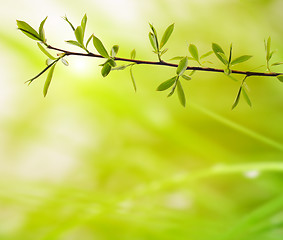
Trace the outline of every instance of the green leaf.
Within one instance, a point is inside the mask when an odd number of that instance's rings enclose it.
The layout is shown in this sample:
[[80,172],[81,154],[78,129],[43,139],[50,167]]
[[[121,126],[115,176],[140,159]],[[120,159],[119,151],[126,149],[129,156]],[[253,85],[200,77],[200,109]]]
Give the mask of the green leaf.
[[104,57],[105,58],[109,58],[109,56],[104,46],[100,40],[96,37],[93,34],[93,44],[96,49],[100,55]]
[[135,79],[133,75],[132,66],[131,66],[130,70],[130,74],[132,82],[135,92],[137,91],[137,89]]
[[168,50],[168,48],[166,48],[160,52],[160,56],[161,56],[167,52]]
[[206,57],[207,57],[213,53],[213,51],[210,51],[206,53],[201,56],[200,59],[202,59]]
[[85,31],[87,22],[87,15],[85,14],[81,21],[81,25],[83,33],[84,35]]
[[106,63],[102,68],[101,73],[103,77],[106,77],[110,72],[112,67],[111,66],[109,63]]
[[191,77],[184,74],[181,76],[181,77],[186,80],[188,80],[186,81],[193,79]]
[[110,64],[112,67],[116,67],[117,63],[116,65],[116,62],[111,58],[106,61],[106,62]]
[[49,58],[53,60],[56,60],[56,58],[51,55],[40,43],[37,43],[38,46],[41,51]]
[[230,47],[229,56],[228,65],[230,65],[232,58],[232,44],[231,42]]
[[136,50],[134,49],[132,50],[130,56],[131,54],[131,59],[133,59],[133,61],[136,57]]
[[78,26],[75,31],[75,35],[78,42],[79,43],[83,46],[83,41],[84,35],[83,30],[81,26]]
[[43,29],[46,19],[47,21],[47,16],[41,23],[39,27],[39,34],[40,40],[41,38],[43,42],[46,42],[44,28]]
[[226,65],[228,64],[228,60],[223,50],[218,44],[214,43],[212,43],[212,47],[213,51],[219,60]]
[[[153,34],[154,34],[154,35],[157,41],[157,32],[153,25],[149,23],[151,29]],[[158,42],[157,43],[158,45]]]
[[49,58],[45,60],[47,61],[45,62],[47,66],[53,63],[54,63],[55,60],[53,60]]
[[177,83],[177,91],[179,100],[181,104],[185,107],[186,105],[186,98],[181,84],[179,80]]
[[235,65],[246,61],[248,60],[253,56],[249,55],[245,55],[241,56],[235,59],[231,62],[231,65]]
[[93,36],[93,33],[88,39],[86,43],[86,47],[87,47]]
[[111,69],[114,70],[123,70],[130,66],[132,66],[132,64],[127,64],[129,65],[122,65]]
[[273,55],[276,51],[272,51],[270,54],[268,61],[269,60],[271,59]]
[[224,54],[220,52],[219,51],[216,55],[221,62],[225,64],[223,65],[228,65],[228,60],[225,54]]
[[194,44],[190,44],[189,47],[189,51],[194,59],[195,60],[198,62],[199,62],[199,57],[197,48]]
[[152,46],[155,51],[157,51],[157,47],[155,38],[153,33],[150,32],[149,35],[149,39]]
[[26,35],[32,39],[35,40],[40,40],[41,42],[41,39],[39,35],[30,25],[23,21],[17,20],[17,25],[19,30],[20,30]]
[[277,79],[282,82],[283,82],[283,75],[279,75],[278,77],[277,75]]
[[265,47],[266,53],[266,57],[267,63],[269,61],[271,57],[270,58],[271,43],[271,39],[270,36],[267,40],[266,42],[265,40]]
[[159,85],[156,90],[159,91],[163,91],[171,87],[175,82],[177,78],[177,76],[175,76],[173,77],[168,80],[167,80]]
[[118,45],[114,45],[111,49],[111,54],[110,52],[111,56],[112,57],[114,58],[117,54],[119,49],[119,46]]
[[184,75],[182,74],[186,71],[188,64],[188,59],[189,58],[185,57],[179,62],[178,68],[177,66],[176,74],[179,76]]
[[77,46],[81,48],[83,48],[83,47],[79,42],[71,40],[67,40],[66,42],[72,45]]
[[67,16],[63,16],[65,17],[61,17],[69,24],[73,31],[75,31],[75,29],[71,22],[68,20]]
[[53,74],[56,64],[53,64],[50,68],[49,72],[44,85],[43,91],[44,97],[46,96],[51,82]]
[[177,56],[170,59],[171,60],[180,60],[184,58],[184,56]]
[[250,107],[252,107],[252,104],[250,99],[245,89],[243,87],[242,89],[242,93],[245,100]]
[[212,47],[213,51],[215,54],[220,52],[221,53],[225,54],[223,50],[218,44],[214,43],[212,43]]
[[242,89],[242,85],[239,90],[235,100],[232,106],[232,110],[237,106],[239,102]]
[[166,44],[172,33],[174,29],[174,24],[171,24],[165,31],[161,40],[160,45],[160,49],[162,49],[162,47]]
[[275,66],[282,65],[283,63],[283,62],[277,62],[272,64],[271,65],[271,66]]

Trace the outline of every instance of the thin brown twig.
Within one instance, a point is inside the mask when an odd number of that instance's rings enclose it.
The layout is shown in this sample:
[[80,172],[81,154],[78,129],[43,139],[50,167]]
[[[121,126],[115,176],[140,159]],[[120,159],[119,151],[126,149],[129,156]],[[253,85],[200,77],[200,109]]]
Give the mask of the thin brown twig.
[[[130,59],[126,58],[115,57],[115,60],[118,61],[131,62],[136,64],[157,65],[172,67],[178,67],[178,64],[169,63],[162,60],[157,62],[153,61],[139,60]],[[275,77],[281,75],[283,75],[283,73],[267,72],[259,72],[247,71],[231,70],[231,73],[244,75],[249,76],[256,76]],[[65,53],[66,56],[82,56],[87,57],[104,58],[104,57],[98,54],[91,53],[85,53],[73,52],[62,49],[57,48],[47,44],[47,48]],[[224,73],[224,69],[220,69],[207,67],[201,67],[189,66],[188,65],[187,70],[201,71],[212,72],[219,72]]]

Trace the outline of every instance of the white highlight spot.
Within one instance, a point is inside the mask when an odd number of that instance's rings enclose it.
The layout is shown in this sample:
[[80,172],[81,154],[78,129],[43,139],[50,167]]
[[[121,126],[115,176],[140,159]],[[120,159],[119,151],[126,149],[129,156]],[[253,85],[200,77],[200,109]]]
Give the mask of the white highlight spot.
[[257,170],[249,170],[251,171],[246,171],[244,174],[245,177],[251,179],[257,178],[260,174],[261,173]]
[[192,197],[186,196],[188,195],[180,192],[175,192],[177,193],[173,193],[166,196],[165,201],[165,206],[172,209],[180,210],[187,209],[191,207],[193,202],[191,198]]

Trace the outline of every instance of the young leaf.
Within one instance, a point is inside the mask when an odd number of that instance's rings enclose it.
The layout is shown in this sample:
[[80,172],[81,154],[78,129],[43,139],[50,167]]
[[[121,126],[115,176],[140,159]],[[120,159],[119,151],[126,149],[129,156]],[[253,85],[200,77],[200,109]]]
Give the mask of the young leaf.
[[87,15],[85,14],[81,21],[81,25],[83,33],[84,35],[85,32],[87,20]]
[[41,51],[49,58],[53,60],[56,60],[56,58],[51,55],[40,43],[37,43],[38,46]]
[[93,34],[93,44],[96,49],[100,55],[104,57],[105,58],[109,58],[109,56],[104,46],[100,40],[96,37]]
[[134,77],[133,75],[132,66],[131,66],[130,70],[130,74],[132,82],[135,92],[137,91],[137,89]]
[[159,85],[156,90],[159,91],[163,91],[169,88],[176,82],[177,78],[177,76],[175,76],[173,77],[168,80],[167,80]]
[[67,40],[66,42],[72,45],[77,46],[81,48],[83,48],[83,47],[79,42],[71,40]]
[[41,39],[39,35],[30,25],[23,21],[17,20],[17,25],[19,30],[20,30],[26,35],[32,39],[35,40],[40,40],[41,42]]
[[51,82],[53,74],[56,64],[53,64],[50,69],[44,85],[43,91],[44,97],[46,96]]
[[179,80],[177,83],[177,89],[178,97],[180,101],[180,102],[185,108],[186,102],[186,98],[181,84]]
[[166,48],[160,52],[160,56],[161,56],[167,52],[168,50],[168,48]]
[[103,77],[106,77],[110,72],[112,67],[111,66],[109,63],[106,63],[102,68],[101,73]]
[[184,74],[181,76],[181,77],[186,80],[188,80],[186,81],[193,79],[191,77]]
[[270,56],[271,41],[271,40],[270,36],[267,40],[266,42],[265,40],[265,44],[266,56],[266,60],[269,61],[271,57]]
[[157,47],[155,38],[153,34],[153,33],[150,32],[149,35],[149,39],[152,46],[155,51],[157,51]]
[[237,106],[239,102],[242,89],[242,85],[239,90],[235,100],[232,106],[232,110]]
[[195,60],[198,62],[199,62],[199,57],[197,48],[194,44],[190,44],[189,47],[189,51],[194,59]]
[[229,58],[228,62],[228,66],[230,66],[232,58],[232,42],[230,45]]
[[277,62],[272,64],[271,65],[271,66],[275,66],[282,65],[283,63],[283,62]]
[[88,39],[86,43],[86,47],[87,47],[93,36],[93,33]]
[[84,35],[83,30],[81,26],[78,26],[75,31],[75,35],[78,42],[79,43],[83,46],[83,41]]
[[127,64],[129,65],[122,65],[111,69],[114,70],[123,70],[130,66],[132,66],[132,64]]
[[[151,29],[157,41],[157,32],[153,25],[149,23]],[[157,43],[158,45],[158,42]]]
[[282,82],[283,82],[283,75],[279,75],[278,77],[277,75],[277,79]]
[[177,56],[170,59],[171,60],[180,60],[184,58],[184,56]]
[[177,66],[176,74],[179,76],[184,75],[182,74],[186,71],[188,64],[188,59],[189,58],[185,57],[179,62],[178,68]]
[[63,58],[61,58],[62,63],[66,66],[70,66],[69,65],[68,61]]
[[245,89],[243,87],[242,89],[242,93],[245,100],[250,107],[252,107],[252,104],[248,95]]
[[197,70],[192,70],[190,74],[188,75],[191,76],[196,72],[196,71]]
[[133,59],[133,61],[136,57],[136,50],[134,49],[132,50],[130,56],[131,54],[131,59]]
[[41,23],[39,27],[39,35],[40,39],[44,42],[46,42],[44,28],[43,29],[46,19],[47,21],[47,16]]
[[213,53],[213,51],[210,51],[206,53],[201,56],[200,59],[202,59],[206,57],[207,57]]
[[73,31],[75,31],[75,29],[71,22],[68,20],[67,16],[63,16],[65,17],[61,17],[69,24]]
[[166,44],[172,33],[174,29],[174,24],[171,24],[165,31],[161,40],[160,45],[160,49],[162,49],[162,47]]
[[178,75],[174,85],[171,90],[169,94],[166,96],[168,97],[172,96],[174,93],[177,86],[177,83],[179,79],[179,77]]
[[223,50],[218,44],[214,43],[212,43],[212,47],[213,51],[215,54],[220,52],[221,53],[225,54]]
[[269,60],[271,59],[273,55],[276,51],[272,51],[270,54],[268,61]]
[[111,54],[110,52],[111,56],[112,57],[114,58],[117,54],[119,49],[119,46],[118,45],[114,45],[111,49]]
[[235,59],[231,62],[231,65],[235,65],[246,61],[248,60],[253,56],[249,55],[245,55],[241,56]]
[[49,58],[48,59],[47,58],[45,62],[47,66],[51,65],[55,60],[53,60]]

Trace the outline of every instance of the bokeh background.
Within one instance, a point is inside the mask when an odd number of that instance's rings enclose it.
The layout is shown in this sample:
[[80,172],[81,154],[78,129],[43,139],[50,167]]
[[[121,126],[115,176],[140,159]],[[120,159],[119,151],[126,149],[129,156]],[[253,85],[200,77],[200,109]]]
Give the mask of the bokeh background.
[[[242,239],[273,240],[282,239],[283,233],[283,126],[283,85],[275,78],[254,77],[247,80],[250,90],[249,94],[254,106],[250,108],[243,100],[234,111],[230,111],[240,84],[218,73],[196,73],[192,81],[183,82],[189,105],[184,109],[179,103],[177,97],[167,98],[165,93],[155,92],[156,87],[175,73],[175,69],[155,66],[137,66],[133,69],[138,88],[137,94],[133,90],[128,70],[113,72],[105,79],[100,76],[100,59],[69,57],[70,66],[58,65],[47,97],[43,98],[42,89],[46,75],[38,79],[28,87],[24,82],[40,72],[45,63],[45,56],[40,52],[35,43],[16,29],[16,20],[23,20],[37,28],[44,17],[49,16],[44,28],[50,45],[72,50],[80,50],[66,44],[64,40],[74,39],[72,31],[61,17],[65,15],[77,26],[84,14],[88,15],[87,35],[95,33],[109,49],[114,44],[120,44],[119,57],[129,57],[131,49],[136,48],[138,59],[155,60],[148,38],[149,22],[153,23],[160,36],[170,23],[175,23],[175,30],[167,45],[170,51],[163,57],[167,60],[175,56],[188,54],[187,43],[194,43],[202,54],[211,49],[211,41],[220,44],[227,51],[231,41],[234,47],[234,56],[249,54],[255,56],[245,64],[238,65],[238,70],[249,70],[264,64],[265,58],[263,40],[271,36],[273,49],[277,49],[274,61],[283,61],[283,20],[281,0],[139,0],[47,1],[40,0],[6,1],[1,0],[0,17],[0,231],[0,239],[15,240],[129,239],[133,240],[154,239],[170,240],[175,239]],[[210,56],[213,66],[223,67],[214,56]],[[283,71],[279,66],[274,71]]]

